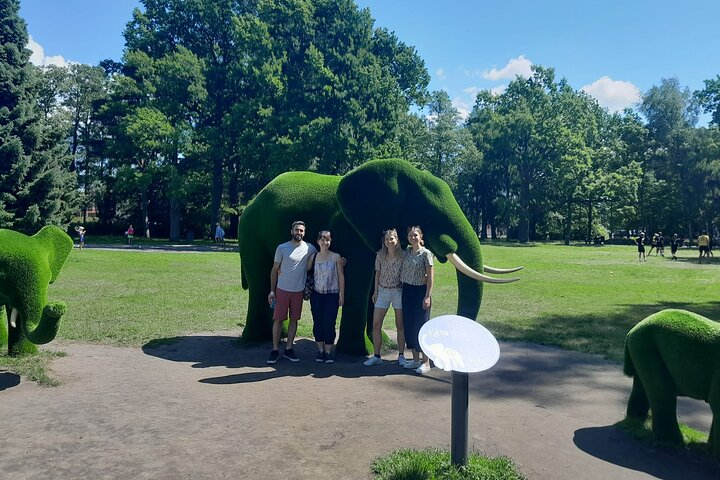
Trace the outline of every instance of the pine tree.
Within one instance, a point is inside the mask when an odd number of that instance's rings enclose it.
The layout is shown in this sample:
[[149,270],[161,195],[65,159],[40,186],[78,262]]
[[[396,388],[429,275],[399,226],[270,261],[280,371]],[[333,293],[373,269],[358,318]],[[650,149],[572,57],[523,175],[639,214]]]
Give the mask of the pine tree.
[[69,159],[61,130],[52,119],[45,120],[37,107],[38,69],[29,63],[30,52],[25,46],[29,42],[25,21],[19,17],[19,0],[0,0],[0,227],[11,228],[32,234],[45,224],[62,225],[68,223],[77,197],[75,174],[68,171]]

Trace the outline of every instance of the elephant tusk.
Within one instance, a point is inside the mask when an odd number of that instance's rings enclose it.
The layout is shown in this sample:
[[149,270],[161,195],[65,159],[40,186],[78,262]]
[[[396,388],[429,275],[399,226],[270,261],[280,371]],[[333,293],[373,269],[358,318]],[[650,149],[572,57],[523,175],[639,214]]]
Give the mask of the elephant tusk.
[[485,265],[484,264],[483,268],[485,272],[496,274],[506,274],[515,272],[520,270],[523,269],[523,266],[516,267],[508,269],[501,269],[492,267]]
[[19,311],[15,308],[13,308],[10,316],[9,322],[11,326],[11,327],[15,328],[17,326],[16,323]]
[[460,257],[453,253],[447,254],[447,258],[457,270],[469,277],[487,283],[508,283],[518,281],[520,278],[502,279],[497,279],[479,273],[474,270],[464,263]]

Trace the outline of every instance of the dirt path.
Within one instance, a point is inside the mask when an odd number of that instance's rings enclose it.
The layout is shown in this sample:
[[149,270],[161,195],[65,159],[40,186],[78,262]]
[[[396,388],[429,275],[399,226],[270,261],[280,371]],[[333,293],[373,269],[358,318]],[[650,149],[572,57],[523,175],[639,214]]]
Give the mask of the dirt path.
[[[360,358],[342,357],[332,366],[313,362],[313,342],[301,339],[296,347],[303,360],[296,364],[281,360],[274,366],[265,365],[267,347],[241,348],[234,343],[238,331],[185,337],[180,342],[151,349],[118,348],[59,342],[50,345],[69,354],[54,363],[54,371],[64,384],[56,388],[43,388],[8,373],[0,373],[0,399],[3,408],[1,462],[2,478],[25,479],[205,479],[367,479],[372,459],[397,448],[449,447],[450,433],[450,374],[435,370],[424,378],[388,362],[373,368],[362,367]],[[611,425],[622,417],[631,381],[621,375],[619,367],[591,356],[527,344],[501,343],[501,360],[491,371],[470,376],[470,445],[489,455],[510,455],[530,479],[718,479],[720,464],[640,446]],[[711,422],[708,406],[698,402],[682,402],[682,420],[708,431]]]

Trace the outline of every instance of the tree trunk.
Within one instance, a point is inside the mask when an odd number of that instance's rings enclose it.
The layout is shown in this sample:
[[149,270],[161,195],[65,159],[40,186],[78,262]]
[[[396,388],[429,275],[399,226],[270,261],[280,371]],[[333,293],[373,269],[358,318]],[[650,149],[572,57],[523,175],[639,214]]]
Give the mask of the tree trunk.
[[175,242],[180,241],[180,200],[174,197],[170,197],[170,229],[169,240]]
[[240,199],[239,190],[239,183],[238,176],[239,174],[236,161],[233,163],[232,169],[228,187],[229,204],[236,211],[231,215],[230,224],[227,237],[234,238],[237,236],[238,222],[239,197]]
[[147,187],[142,192],[142,212],[144,224],[144,229],[146,239],[150,239],[150,229],[148,205],[148,200]]
[[587,240],[588,242],[592,242],[592,200],[588,200],[588,214],[587,235]]
[[528,243],[529,239],[529,228],[530,224],[529,219],[529,187],[527,182],[522,182],[520,190],[520,196],[519,200],[520,206],[518,228],[518,243]]
[[571,238],[572,220],[572,199],[568,199],[567,204],[566,216],[565,235],[565,239],[564,244],[569,247]]
[[214,224],[219,221],[219,214],[223,188],[223,163],[222,158],[219,157],[219,153],[216,149],[213,161],[212,196],[210,225],[214,233]]

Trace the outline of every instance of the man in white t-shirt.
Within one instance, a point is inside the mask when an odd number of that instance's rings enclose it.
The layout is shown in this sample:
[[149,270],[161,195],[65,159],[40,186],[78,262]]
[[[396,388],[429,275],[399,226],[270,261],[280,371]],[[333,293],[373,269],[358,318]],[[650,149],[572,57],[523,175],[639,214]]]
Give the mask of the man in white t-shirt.
[[289,323],[286,347],[284,351],[284,357],[294,362],[300,361],[293,349],[293,344],[302,310],[303,296],[307,274],[307,263],[310,256],[318,251],[315,247],[303,241],[305,233],[305,225],[303,221],[294,221],[291,227],[291,240],[278,246],[275,253],[273,266],[270,274],[271,289],[268,295],[268,303],[274,308],[273,315],[273,346],[267,364],[275,364],[279,357],[279,344],[282,328],[282,324],[289,314]]

